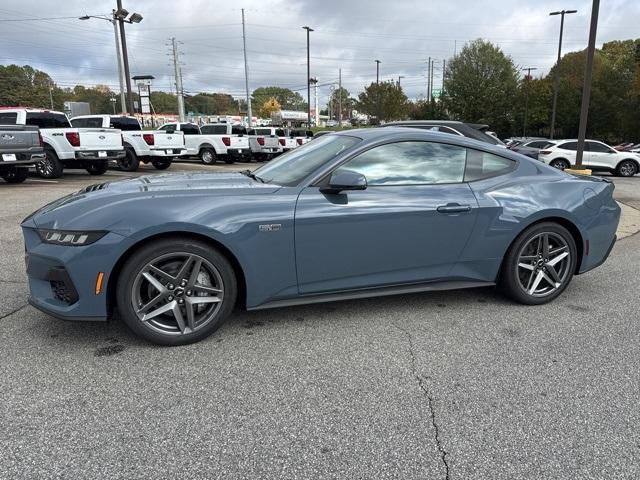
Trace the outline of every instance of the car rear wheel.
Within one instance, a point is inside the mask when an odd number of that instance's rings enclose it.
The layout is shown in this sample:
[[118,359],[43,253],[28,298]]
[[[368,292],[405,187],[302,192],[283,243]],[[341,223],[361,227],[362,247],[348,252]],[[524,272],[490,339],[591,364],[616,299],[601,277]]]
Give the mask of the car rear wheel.
[[569,284],[576,269],[577,253],[575,242],[570,232],[558,223],[545,222],[530,227],[518,236],[509,249],[504,261],[500,281],[500,286],[504,293],[519,303],[530,305],[535,305],[547,303],[559,296]]
[[208,165],[212,165],[216,163],[216,155],[214,150],[210,148],[203,148],[200,152],[200,156],[199,154],[200,159],[204,164]]
[[36,164],[36,171],[39,176],[43,178],[50,179],[58,178],[62,175],[64,168],[53,149],[49,147],[44,148],[45,158]]
[[108,160],[100,160],[98,161],[94,161],[87,164],[85,168],[88,173],[92,175],[103,175],[108,169]]
[[215,331],[230,314],[236,301],[237,289],[234,271],[227,259],[215,249],[205,243],[187,238],[174,237],[153,242],[134,253],[126,263],[118,278],[117,291],[117,306],[123,320],[131,330],[148,341],[163,345],[184,345],[204,339]]
[[117,161],[119,168],[123,171],[130,172],[134,172],[138,170],[140,162],[133,148],[129,147],[125,147],[125,157],[118,159]]
[[27,179],[28,175],[28,168],[18,168],[14,167],[14,168],[8,170],[1,173],[0,176],[8,183],[22,183]]
[[631,177],[638,173],[638,167],[636,163],[632,160],[622,160],[617,166],[615,170],[615,175],[623,177]]
[[159,170],[163,170],[168,169],[171,165],[172,161],[170,160],[152,160],[152,164],[155,168]]
[[568,161],[564,159],[554,159],[548,164],[551,166],[558,169],[563,170],[570,168],[570,165]]

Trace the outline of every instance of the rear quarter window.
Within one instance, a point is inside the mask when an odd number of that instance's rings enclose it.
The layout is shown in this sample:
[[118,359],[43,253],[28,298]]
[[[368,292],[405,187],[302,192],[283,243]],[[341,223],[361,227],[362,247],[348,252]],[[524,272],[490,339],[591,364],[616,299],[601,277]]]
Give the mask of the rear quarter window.
[[516,165],[515,161],[493,154],[472,149],[467,149],[465,175],[465,182],[469,182],[488,178],[505,174],[513,170]]
[[6,112],[4,113],[0,113],[0,124],[3,125],[15,125],[17,122],[17,112]]

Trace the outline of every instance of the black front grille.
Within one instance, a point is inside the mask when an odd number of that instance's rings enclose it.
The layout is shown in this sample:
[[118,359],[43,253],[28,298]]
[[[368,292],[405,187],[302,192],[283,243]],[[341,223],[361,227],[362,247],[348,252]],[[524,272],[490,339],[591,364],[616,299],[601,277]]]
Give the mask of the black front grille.
[[70,305],[78,301],[79,296],[71,279],[66,270],[61,267],[50,269],[48,276],[53,295],[58,300]]
[[110,182],[105,182],[103,183],[102,183],[90,185],[86,187],[79,191],[79,193],[86,193],[101,190],[105,188],[109,183]]

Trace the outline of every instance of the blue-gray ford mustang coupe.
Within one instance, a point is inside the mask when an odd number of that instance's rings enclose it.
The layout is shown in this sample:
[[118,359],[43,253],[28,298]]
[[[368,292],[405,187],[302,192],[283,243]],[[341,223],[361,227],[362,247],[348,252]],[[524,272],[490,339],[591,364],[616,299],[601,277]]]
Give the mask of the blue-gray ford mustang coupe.
[[63,320],[106,320],[116,308],[130,329],[151,342],[168,345],[186,344],[205,338],[218,328],[238,302],[248,310],[401,293],[493,285],[497,284],[510,298],[527,305],[549,302],[565,289],[574,275],[589,271],[604,262],[613,246],[621,210],[611,196],[615,186],[605,179],[570,175],[508,150],[456,136],[406,128],[378,128],[322,136],[252,172],[165,174],[91,186],[41,208],[23,222],[31,305]]

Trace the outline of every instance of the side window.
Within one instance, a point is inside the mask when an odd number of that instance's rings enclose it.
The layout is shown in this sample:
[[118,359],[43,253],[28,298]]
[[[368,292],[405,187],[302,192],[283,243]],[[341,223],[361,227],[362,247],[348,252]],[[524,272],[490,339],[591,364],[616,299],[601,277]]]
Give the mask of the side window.
[[136,119],[132,118],[122,117],[117,118],[112,116],[110,123],[111,128],[119,129],[125,131],[137,131],[141,130],[140,124]]
[[528,147],[541,149],[545,147],[548,143],[547,141],[534,141],[524,145]]
[[247,133],[246,128],[242,126],[232,126],[231,133],[235,135],[246,135]]
[[167,125],[163,125],[159,130],[168,131],[175,131],[176,129],[176,125],[174,124],[165,124]]
[[462,147],[430,142],[411,141],[388,144],[372,148],[347,162],[339,168],[356,171],[364,175],[369,185],[398,185],[452,183],[459,183],[463,181],[464,177],[466,149]]
[[0,113],[0,124],[5,125],[15,125],[17,121],[17,112],[9,113],[11,112],[6,112],[4,113]]
[[26,117],[26,125],[35,125],[42,129],[51,128],[69,128],[70,124],[68,118],[63,113],[41,112],[27,112]]
[[564,150],[577,151],[577,142],[566,142],[566,143],[559,145],[557,148]]
[[591,142],[587,141],[586,144],[586,150],[593,152],[600,153],[611,153],[612,151],[610,148],[605,145],[601,144],[597,142]]
[[199,128],[195,125],[185,123],[180,125],[181,130],[183,131],[184,135],[196,135],[200,134]]
[[493,154],[472,149],[468,149],[466,157],[466,167],[464,179],[467,182],[491,177],[503,174],[512,170],[515,166],[516,162]]

